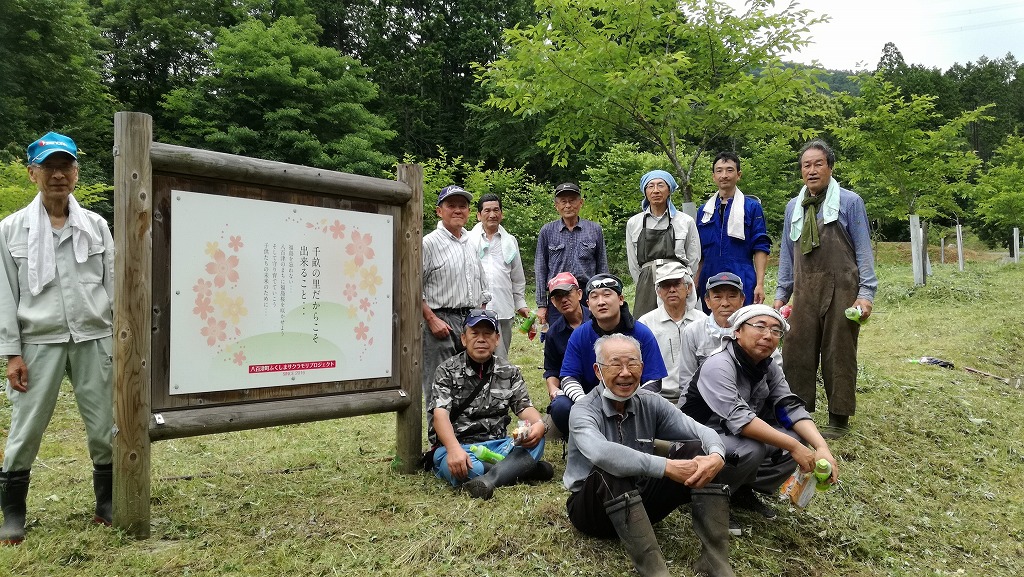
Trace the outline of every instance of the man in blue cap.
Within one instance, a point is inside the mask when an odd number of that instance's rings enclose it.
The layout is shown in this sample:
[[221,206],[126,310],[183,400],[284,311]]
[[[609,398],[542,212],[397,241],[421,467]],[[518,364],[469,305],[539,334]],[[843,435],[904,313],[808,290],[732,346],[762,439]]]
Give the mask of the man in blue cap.
[[32,203],[0,221],[0,256],[5,274],[0,280],[0,354],[7,356],[7,393],[12,404],[11,420],[0,477],[0,504],[5,520],[0,532],[0,544],[19,544],[25,537],[26,500],[32,466],[53,413],[63,377],[71,377],[77,405],[84,421],[93,468],[93,482],[96,499],[94,522],[109,525],[112,521],[112,312],[114,261],[114,244],[106,222],[101,216],[80,206],[73,195],[78,178],[78,150],[71,138],[50,131],[27,147],[28,178],[37,185],[38,193]]
[[[494,353],[500,339],[497,313],[491,310],[475,309],[468,314],[460,337],[464,350],[444,362],[437,368],[427,409],[434,417],[428,425],[428,438],[433,448],[431,462],[435,475],[446,480],[454,487],[461,487],[478,499],[491,499],[495,488],[521,481],[545,481],[553,478],[553,467],[542,459],[546,428],[537,409],[533,406],[519,368]],[[493,464],[471,451],[475,444],[495,453],[502,458]],[[507,433],[511,411],[523,421],[512,438]]]

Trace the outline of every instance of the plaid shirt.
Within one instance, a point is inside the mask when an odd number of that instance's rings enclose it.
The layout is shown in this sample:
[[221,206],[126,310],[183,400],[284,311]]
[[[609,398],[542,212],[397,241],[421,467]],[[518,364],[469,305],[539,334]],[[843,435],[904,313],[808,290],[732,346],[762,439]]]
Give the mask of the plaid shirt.
[[[491,371],[483,373],[483,378],[488,381],[469,405],[457,418],[453,425],[454,432],[460,444],[470,444],[508,437],[508,426],[511,421],[509,411],[517,415],[527,408],[533,407],[519,368],[496,356]],[[467,399],[479,383],[481,377],[468,365],[466,352],[462,352],[443,362],[437,369],[432,387],[432,398],[426,410],[431,413],[437,408],[446,409],[449,413]],[[431,422],[428,432],[428,440],[432,446],[438,444],[438,438]]]
[[547,282],[560,272],[571,272],[578,280],[582,287],[590,278],[597,274],[609,272],[603,230],[599,224],[581,218],[573,229],[569,229],[561,219],[545,224],[539,232],[535,256],[536,300],[538,306],[545,307],[548,303]]

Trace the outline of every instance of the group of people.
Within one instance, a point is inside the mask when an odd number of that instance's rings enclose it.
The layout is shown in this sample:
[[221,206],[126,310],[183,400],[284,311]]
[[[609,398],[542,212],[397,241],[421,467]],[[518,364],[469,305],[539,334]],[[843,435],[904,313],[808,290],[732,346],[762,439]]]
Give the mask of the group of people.
[[[577,184],[563,183],[553,190],[559,218],[540,227],[535,258],[537,318],[544,326],[544,378],[551,404],[544,416],[530,401],[520,370],[506,361],[513,315],[527,316],[518,244],[501,225],[501,199],[487,194],[477,202],[478,228],[465,231],[472,194],[458,186],[445,187],[438,196],[438,229],[424,237],[424,392],[432,450],[428,464],[438,476],[480,498],[490,499],[498,486],[551,479],[554,467],[541,459],[546,438],[568,441],[563,482],[570,493],[566,506],[569,519],[580,532],[599,537],[619,537],[638,571],[645,576],[669,574],[651,525],[685,503],[692,503],[693,526],[702,548],[694,570],[711,575],[733,575],[728,559],[731,507],[749,509],[772,519],[777,513],[758,496],[775,493],[796,467],[807,473],[822,458],[832,466],[830,482],[838,481],[839,468],[826,439],[845,435],[855,410],[856,350],[860,324],[845,317],[845,308],[856,306],[868,317],[877,286],[864,201],[832,178],[835,156],[825,141],[813,139],[798,154],[804,187],[786,206],[775,301],[768,306],[764,278],[771,246],[760,201],[739,191],[740,158],[728,151],[714,158],[713,172],[718,191],[691,217],[675,208],[670,198],[678,185],[667,171],[651,171],[640,179],[641,211],[626,223],[626,252],[637,295],[632,310],[623,299],[623,281],[608,272],[602,227],[578,216],[584,200]],[[819,364],[828,404],[828,426],[820,431],[812,419]],[[499,458],[477,455],[473,444],[491,449]],[[510,436],[510,411],[521,420]]]
[[[521,370],[507,360],[514,316],[529,316],[519,243],[503,227],[501,198],[486,194],[475,201],[478,225],[466,231],[473,194],[455,184],[440,190],[437,201],[438,228],[423,238],[423,386],[431,451],[424,463],[440,477],[481,499],[491,499],[497,486],[552,480],[555,468],[542,458],[547,439],[567,440],[563,483],[568,490],[567,517],[582,534],[620,538],[638,570],[646,576],[668,573],[651,525],[689,501],[702,548],[695,569],[713,575],[732,575],[727,556],[730,506],[775,514],[757,495],[773,493],[796,465],[808,472],[819,458],[832,464],[832,483],[840,472],[825,437],[843,434],[855,409],[856,352],[859,324],[845,318],[845,308],[857,305],[868,318],[876,288],[867,217],[862,199],[832,179],[835,156],[825,142],[815,139],[799,153],[804,187],[786,207],[774,304],[765,305],[764,275],[770,246],[760,202],[739,190],[740,158],[728,151],[717,156],[712,168],[719,191],[691,217],[673,207],[674,178],[664,171],[652,171],[641,178],[642,210],[626,224],[627,255],[637,294],[632,312],[624,300],[622,280],[609,273],[602,227],[578,216],[584,200],[577,184],[562,183],[553,190],[558,219],[540,227],[535,258],[537,320],[548,327],[544,337],[544,378],[551,403],[545,416],[532,403]],[[0,221],[0,257],[6,282],[0,282],[0,354],[7,356],[7,393],[13,410],[0,473],[1,544],[23,541],[30,473],[65,376],[73,376],[74,395],[85,424],[93,470],[96,523],[112,521],[112,320],[114,245],[105,219],[79,205],[73,194],[78,178],[78,149],[70,137],[50,132],[27,146],[28,176],[39,190],[31,204]],[[812,420],[819,363],[828,402],[829,426],[822,435]],[[779,310],[792,302],[789,321]]]

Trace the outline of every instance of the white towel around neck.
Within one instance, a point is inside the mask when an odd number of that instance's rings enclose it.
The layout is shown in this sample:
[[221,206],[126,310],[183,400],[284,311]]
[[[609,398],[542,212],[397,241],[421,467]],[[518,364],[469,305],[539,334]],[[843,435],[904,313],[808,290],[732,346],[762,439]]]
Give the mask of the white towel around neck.
[[[738,187],[737,187],[731,201],[733,206],[728,218],[727,227],[727,236],[741,240],[745,240],[745,197]],[[706,202],[703,208],[702,224],[706,224],[713,216],[718,204],[719,195],[717,192]]]
[[[29,290],[34,297],[40,294],[45,286],[56,277],[55,249],[53,231],[48,213],[42,202],[42,194],[38,193],[34,200],[27,207],[28,253],[27,257]],[[78,263],[84,263],[89,258],[89,244],[102,242],[89,227],[85,213],[72,194],[68,196],[69,214],[66,225],[72,227],[72,242],[75,258]]]

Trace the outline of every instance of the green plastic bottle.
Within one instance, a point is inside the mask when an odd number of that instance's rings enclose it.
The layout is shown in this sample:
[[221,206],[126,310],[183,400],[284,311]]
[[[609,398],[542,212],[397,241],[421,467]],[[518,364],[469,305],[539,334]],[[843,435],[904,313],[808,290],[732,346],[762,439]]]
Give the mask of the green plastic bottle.
[[529,333],[538,317],[536,311],[531,311],[530,315],[522,322],[519,329],[524,335]]
[[853,306],[845,309],[845,316],[849,319],[857,323],[862,325],[868,322],[868,319],[862,319],[863,311],[860,306]]
[[816,479],[816,487],[817,491],[826,491],[830,489],[832,485],[828,482],[832,472],[832,466],[826,459],[819,459],[816,464],[814,471],[814,475]]
[[470,451],[481,461],[492,464],[503,460],[504,456],[491,450],[484,446],[478,445],[470,445]]

